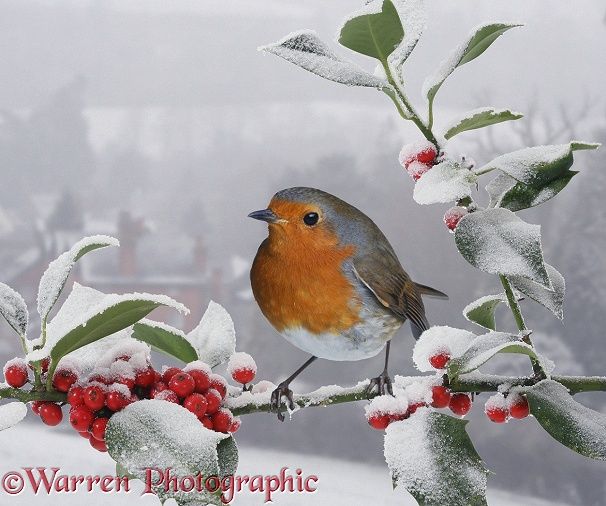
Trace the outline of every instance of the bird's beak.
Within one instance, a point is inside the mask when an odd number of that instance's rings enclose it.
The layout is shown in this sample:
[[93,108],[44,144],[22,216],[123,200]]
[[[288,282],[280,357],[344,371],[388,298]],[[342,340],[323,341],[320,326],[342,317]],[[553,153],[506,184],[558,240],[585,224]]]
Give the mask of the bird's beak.
[[278,218],[274,212],[270,209],[265,209],[256,211],[249,213],[248,217],[259,220],[264,221],[268,223],[274,223],[278,222]]

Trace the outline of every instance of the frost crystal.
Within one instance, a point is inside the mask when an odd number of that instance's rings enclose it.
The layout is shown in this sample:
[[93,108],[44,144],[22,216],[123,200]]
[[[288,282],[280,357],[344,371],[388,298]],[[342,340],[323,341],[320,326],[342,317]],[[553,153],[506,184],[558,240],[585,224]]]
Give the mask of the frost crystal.
[[459,356],[464,352],[476,336],[472,333],[467,331],[446,326],[435,326],[424,332],[416,343],[413,352],[413,360],[417,369],[423,372],[435,371],[429,362],[430,356],[443,352],[449,352],[452,358]]
[[4,405],[0,406],[0,431],[11,427],[17,424],[27,416],[27,406],[22,402],[11,402]]

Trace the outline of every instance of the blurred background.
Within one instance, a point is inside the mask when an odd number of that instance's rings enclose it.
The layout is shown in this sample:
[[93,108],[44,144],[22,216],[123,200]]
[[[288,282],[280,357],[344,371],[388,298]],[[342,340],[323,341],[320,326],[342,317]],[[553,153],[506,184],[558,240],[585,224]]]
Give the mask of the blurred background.
[[[420,139],[420,133],[401,121],[386,96],[373,90],[348,88],[319,78],[255,49],[296,29],[311,28],[332,44],[339,21],[362,3],[357,1],[131,0],[1,0],[0,13],[0,279],[22,293],[33,311],[38,278],[50,260],[84,235],[107,234],[120,238],[120,250],[96,252],[83,260],[73,279],[106,292],[143,291],[171,295],[193,310],[185,320],[167,312],[153,315],[187,331],[195,326],[211,298],[225,306],[235,319],[239,349],[253,354],[259,366],[259,379],[282,380],[305,360],[306,355],[281,339],[263,318],[252,297],[248,277],[250,263],[267,230],[245,216],[251,211],[265,207],[276,190],[299,185],[318,187],[338,195],[363,210],[384,230],[413,279],[449,293],[449,302],[428,302],[430,322],[475,330],[461,315],[461,308],[479,296],[498,292],[497,280],[472,268],[460,257],[440,218],[448,206],[420,207],[412,201],[413,183],[396,161],[400,145]],[[481,165],[501,153],[530,145],[566,142],[572,139],[606,142],[605,97],[606,6],[602,0],[579,0],[573,4],[517,1],[429,0],[428,28],[406,66],[409,95],[422,111],[421,81],[475,25],[489,21],[521,21],[527,25],[509,32],[477,60],[458,70],[443,87],[435,105],[438,127],[467,110],[483,106],[510,107],[527,115],[521,121],[463,134],[447,146],[450,154],[465,154]],[[606,346],[604,342],[606,219],[606,150],[575,155],[579,175],[555,200],[521,214],[526,221],[542,224],[546,260],[561,271],[567,279],[566,316],[563,324],[531,301],[523,304],[538,349],[556,362],[559,374],[605,374]],[[502,427],[490,423],[483,414],[481,396],[468,427],[480,454],[495,473],[490,486],[576,505],[604,505],[606,465],[577,455],[552,440],[531,418]],[[385,468],[385,482],[376,486],[391,487],[382,455],[382,434],[367,427],[360,404],[321,410],[305,409],[284,425],[267,415],[246,416],[238,439],[245,460],[247,447],[321,456]],[[382,357],[358,363],[316,363],[293,385],[296,392],[326,384],[350,384],[381,371]],[[406,325],[394,339],[392,373],[414,374],[410,354],[413,343]],[[528,373],[527,357],[500,357],[487,371]],[[19,354],[19,343],[1,323],[0,360]],[[582,395],[577,399],[603,412],[605,395]],[[372,71],[374,63],[333,44],[337,51]],[[498,314],[500,328],[514,330],[512,318],[504,312]],[[481,184],[479,201],[486,201]]]

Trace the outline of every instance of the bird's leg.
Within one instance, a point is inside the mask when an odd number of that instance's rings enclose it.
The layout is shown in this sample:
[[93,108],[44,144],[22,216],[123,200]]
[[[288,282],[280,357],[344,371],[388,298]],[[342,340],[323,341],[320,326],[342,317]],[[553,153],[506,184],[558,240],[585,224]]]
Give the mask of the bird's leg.
[[286,397],[288,404],[288,406],[291,410],[295,408],[295,404],[293,398],[293,393],[289,386],[292,381],[305,369],[318,358],[316,356],[312,356],[288,378],[279,384],[275,390],[271,393],[270,410],[277,410],[277,416],[280,421],[284,421],[285,417],[281,410],[282,401],[282,397]]
[[392,382],[388,372],[388,367],[390,348],[391,341],[388,341],[386,345],[385,367],[382,373],[378,377],[371,379],[369,385],[366,392],[370,395],[373,391],[375,387],[377,387],[379,395],[385,395],[386,392],[393,396]]

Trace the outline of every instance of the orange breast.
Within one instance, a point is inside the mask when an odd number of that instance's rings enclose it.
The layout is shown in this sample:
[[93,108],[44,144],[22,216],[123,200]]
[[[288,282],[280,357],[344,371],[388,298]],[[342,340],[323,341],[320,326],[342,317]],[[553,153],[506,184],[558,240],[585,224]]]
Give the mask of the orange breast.
[[354,246],[340,247],[335,236],[327,231],[314,230],[313,235],[295,228],[289,230],[287,225],[270,225],[270,238],[265,240],[259,249],[251,270],[251,282],[254,295],[263,313],[278,332],[295,327],[301,327],[316,334],[328,332],[337,334],[347,330],[360,321],[359,312],[361,301],[354,288],[342,272],[342,263],[352,256],[355,250]]

